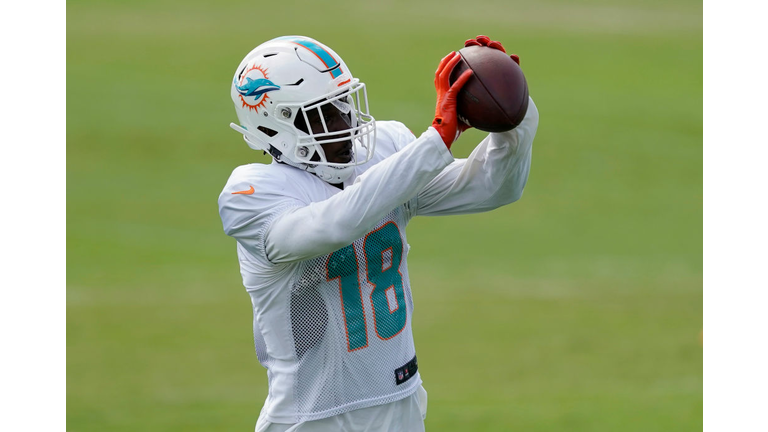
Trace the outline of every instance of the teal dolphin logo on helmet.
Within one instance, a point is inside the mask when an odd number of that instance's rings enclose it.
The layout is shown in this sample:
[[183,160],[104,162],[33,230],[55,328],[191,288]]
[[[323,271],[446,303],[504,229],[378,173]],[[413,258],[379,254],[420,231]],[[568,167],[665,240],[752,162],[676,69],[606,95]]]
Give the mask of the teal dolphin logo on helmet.
[[234,86],[237,91],[242,102],[243,107],[247,107],[251,110],[258,111],[258,107],[266,107],[266,101],[269,97],[268,92],[279,90],[280,86],[270,81],[267,75],[267,69],[257,65],[253,65],[241,73],[235,81]]
[[264,78],[252,79],[250,77],[246,77],[246,82],[244,85],[236,86],[239,93],[244,96],[258,97],[267,92],[280,89],[280,86],[273,83],[269,80]]

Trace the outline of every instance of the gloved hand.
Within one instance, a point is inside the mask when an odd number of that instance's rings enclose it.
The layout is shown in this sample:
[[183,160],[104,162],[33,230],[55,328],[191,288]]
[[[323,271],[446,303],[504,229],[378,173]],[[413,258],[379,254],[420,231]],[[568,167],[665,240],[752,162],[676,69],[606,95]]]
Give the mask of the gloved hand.
[[432,125],[439,133],[448,149],[461,133],[470,127],[457,119],[457,95],[466,82],[471,76],[473,72],[471,69],[465,70],[452,86],[449,79],[450,75],[457,63],[461,60],[461,56],[457,52],[452,52],[445,57],[441,61],[435,74],[435,80],[434,82],[437,94],[437,99],[435,116]]
[[[499,50],[506,53],[506,51],[500,42],[496,41],[491,41],[489,37],[484,35],[480,35],[475,38],[467,40],[464,45],[465,47],[472,46],[485,46]],[[520,63],[519,56],[515,54],[511,54],[510,57],[519,65]]]

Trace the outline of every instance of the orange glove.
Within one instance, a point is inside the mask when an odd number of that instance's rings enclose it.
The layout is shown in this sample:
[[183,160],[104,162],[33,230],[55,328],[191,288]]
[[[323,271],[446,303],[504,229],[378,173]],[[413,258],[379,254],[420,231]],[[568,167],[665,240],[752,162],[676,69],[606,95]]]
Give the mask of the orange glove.
[[[489,37],[484,35],[480,35],[475,38],[467,40],[464,45],[465,47],[472,46],[485,46],[499,50],[506,53],[506,51],[500,42],[496,41],[491,41]],[[520,63],[519,56],[515,54],[509,56],[519,65]]]
[[470,127],[457,119],[457,96],[460,90],[471,76],[473,72],[471,69],[466,70],[451,86],[450,81],[450,75],[457,63],[461,60],[461,56],[454,51],[442,59],[435,74],[435,80],[434,82],[437,94],[437,99],[435,115],[432,125],[439,133],[448,148],[448,150],[461,133]]

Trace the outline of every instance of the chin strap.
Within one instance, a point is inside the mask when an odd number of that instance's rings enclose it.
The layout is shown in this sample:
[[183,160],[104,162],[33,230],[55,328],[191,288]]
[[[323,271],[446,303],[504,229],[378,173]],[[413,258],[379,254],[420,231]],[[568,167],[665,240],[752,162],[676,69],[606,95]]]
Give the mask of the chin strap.
[[314,174],[321,179],[331,184],[335,184],[342,183],[350,177],[354,172],[354,166],[347,166],[342,168],[320,165],[316,165],[310,172],[314,171]]

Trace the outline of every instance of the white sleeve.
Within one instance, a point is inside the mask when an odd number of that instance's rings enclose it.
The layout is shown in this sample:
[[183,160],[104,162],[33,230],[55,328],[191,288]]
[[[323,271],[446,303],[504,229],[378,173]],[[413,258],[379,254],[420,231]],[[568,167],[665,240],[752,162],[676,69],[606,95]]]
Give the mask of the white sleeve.
[[[273,169],[266,169],[258,164],[239,167],[234,171],[218,199],[219,211],[225,233],[235,238],[242,247],[249,251],[252,259],[256,260],[253,264],[259,264],[263,267],[272,265],[266,258],[265,243],[265,233],[273,221],[289,209],[306,205],[298,196],[293,196],[287,192],[285,186],[289,181],[285,176]],[[247,191],[250,187],[255,187],[249,192]]]
[[378,163],[356,179],[355,183],[328,199],[297,208],[290,208],[273,221],[266,233],[265,244],[266,254],[271,263],[282,263],[308,259],[332,252],[351,243],[362,236],[392,210],[410,200],[454,160],[436,130],[429,128],[425,133],[396,153]]
[[492,133],[479,144],[467,159],[457,159],[430,182],[417,196],[415,215],[445,215],[475,213],[491,210],[518,200],[522,195],[530,171],[532,143],[537,130],[539,115],[533,100],[529,98],[529,103],[525,118],[515,129],[502,133]]

